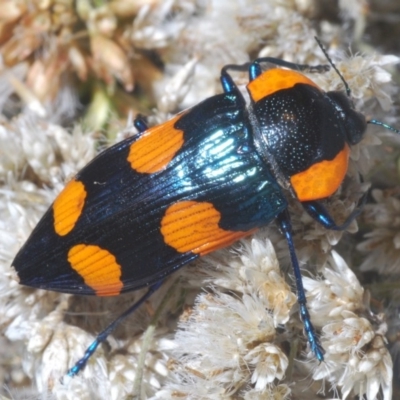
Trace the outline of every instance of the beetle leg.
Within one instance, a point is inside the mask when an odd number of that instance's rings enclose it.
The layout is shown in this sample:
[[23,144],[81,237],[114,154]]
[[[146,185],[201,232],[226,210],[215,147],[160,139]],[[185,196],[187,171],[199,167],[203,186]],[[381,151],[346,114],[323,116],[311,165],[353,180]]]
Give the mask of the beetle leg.
[[249,71],[249,77],[250,81],[256,79],[263,71],[260,64],[264,63],[268,63],[283,67],[297,71],[313,73],[321,73],[326,72],[330,70],[330,65],[325,64],[312,66],[307,64],[298,64],[285,61],[277,58],[271,57],[263,57],[257,59],[252,62],[248,62],[240,65],[231,64],[227,65],[222,68],[221,74],[227,74],[228,70],[241,71]]
[[319,361],[324,361],[324,351],[315,332],[315,328],[313,327],[307,307],[306,297],[302,280],[302,277],[293,241],[293,236],[292,227],[288,210],[286,209],[277,216],[277,219],[282,230],[285,235],[288,244],[293,270],[294,271],[297,293],[298,302],[300,310],[300,314],[311,349]]
[[221,72],[221,76],[220,78],[223,89],[225,93],[230,93],[237,92],[239,91],[237,87],[232,78],[226,70],[225,68],[222,68]]
[[160,281],[155,284],[149,287],[148,291],[135,303],[125,311],[117,318],[105,329],[101,332],[86,350],[84,355],[81,359],[77,361],[73,367],[68,370],[67,376],[72,377],[76,376],[80,371],[84,369],[86,365],[88,360],[96,350],[99,345],[104,342],[113,330],[128,316],[132,313],[139,307],[162,285],[163,281]]
[[140,115],[138,115],[134,120],[133,124],[136,129],[137,129],[139,133],[143,133],[145,131],[149,128],[145,121],[144,117]]
[[309,201],[301,203],[309,215],[315,220],[327,229],[331,230],[335,230],[339,231],[346,230],[351,223],[359,216],[362,211],[367,199],[367,191],[361,198],[357,206],[350,214],[343,223],[339,225],[335,223],[335,222],[323,204],[318,201]]

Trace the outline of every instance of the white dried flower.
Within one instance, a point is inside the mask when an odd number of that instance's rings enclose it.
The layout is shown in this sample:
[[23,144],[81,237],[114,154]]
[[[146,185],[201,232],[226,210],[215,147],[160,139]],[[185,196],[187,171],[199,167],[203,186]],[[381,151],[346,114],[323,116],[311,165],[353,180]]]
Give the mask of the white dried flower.
[[328,260],[328,265],[323,268],[324,281],[314,280],[303,276],[304,285],[307,291],[308,304],[312,320],[316,327],[322,327],[321,343],[326,352],[325,357],[325,362],[317,366],[313,373],[314,380],[327,379],[334,387],[340,387],[344,398],[348,397],[352,391],[360,396],[366,394],[368,399],[375,399],[379,390],[381,390],[385,399],[391,398],[392,367],[389,352],[385,345],[386,324],[382,324],[375,330],[369,321],[356,313],[369,315],[363,289],[355,275],[349,268],[343,258],[333,251]]
[[168,19],[168,15],[173,12],[174,1],[168,0],[167,1],[159,2],[155,8],[150,5],[144,5],[139,11],[132,25],[131,39],[134,45],[143,49],[153,49],[166,47],[171,40],[177,37],[185,25],[184,21],[184,17],[187,16],[183,6],[178,15],[178,17],[173,20]]
[[400,271],[400,236],[399,232],[400,220],[400,201],[397,197],[393,197],[391,191],[384,192],[381,190],[373,190],[372,195],[377,204],[366,204],[363,215],[364,221],[375,228],[365,235],[366,240],[356,246],[358,250],[367,255],[360,268],[363,271],[369,271],[373,270],[385,275],[397,275]]
[[325,363],[320,364],[316,369],[312,377],[317,380],[324,379],[341,388],[343,399],[347,398],[352,392],[360,396],[365,395],[368,400],[375,400],[380,390],[384,400],[392,400],[392,388],[393,366],[389,352],[385,345],[385,340],[381,335],[386,332],[374,331],[371,325],[365,318],[361,318],[346,310],[342,314],[343,320],[327,325],[323,328],[322,344],[327,351],[325,358]]
[[303,276],[303,283],[307,293],[307,297],[308,305],[312,320],[316,327],[323,327],[330,321],[334,320],[341,315],[343,311],[355,311],[364,309],[363,300],[364,290],[355,275],[347,265],[343,258],[337,252],[332,251],[326,266],[321,271],[325,279],[322,281],[313,279]]
[[190,88],[193,82],[193,74],[198,60],[194,58],[186,63],[170,80],[170,81],[163,85],[162,94],[157,104],[158,112],[166,114],[172,112],[177,109],[186,95]]
[[[96,139],[78,128],[72,133],[49,121],[58,121],[61,115],[75,115],[77,107],[75,89],[68,80],[57,81],[67,64],[57,57],[43,62],[42,55],[54,53],[68,59],[68,71],[84,81],[93,72],[108,85],[118,79],[129,90],[135,82],[141,85],[143,76],[154,85],[157,99],[163,94],[161,119],[174,109],[191,105],[222,90],[217,78],[220,68],[229,63],[241,64],[256,56],[282,57],[293,62],[327,63],[313,38],[315,29],[320,29],[325,22],[309,18],[316,3],[304,0],[211,1],[207,2],[146,0],[128,1],[114,0],[97,8],[86,2],[78,2],[79,18],[87,22],[86,31],[103,37],[94,38],[93,55],[69,40],[65,54],[47,34],[35,37],[31,29],[22,29],[28,41],[11,37],[17,49],[29,49],[28,56],[0,75],[0,107],[12,112],[11,93],[18,93],[36,113],[48,114],[45,121],[24,113],[10,122],[4,119],[0,120],[0,321],[6,336],[16,348],[15,357],[21,357],[23,367],[11,374],[0,371],[0,383],[7,377],[17,383],[30,376],[39,389],[35,396],[51,396],[58,399],[120,399],[133,397],[143,342],[140,333],[150,318],[147,313],[135,313],[135,323],[125,322],[108,340],[110,351],[102,345],[81,374],[68,382],[60,383],[58,377],[83,355],[85,348],[106,323],[103,316],[73,319],[80,329],[63,317],[65,295],[21,288],[12,277],[9,266],[18,249],[65,182],[96,153]],[[160,320],[156,337],[152,339],[142,367],[143,381],[140,390],[143,398],[174,399],[260,399],[315,398],[315,391],[307,386],[311,375],[307,366],[294,360],[295,374],[286,384],[282,383],[289,362],[284,345],[299,332],[300,321],[290,317],[296,298],[282,276],[274,250],[266,235],[281,247],[280,260],[287,258],[287,245],[274,227],[270,227],[252,239],[245,239],[235,250],[224,250],[195,265],[209,264],[207,269],[188,268],[180,274],[187,277],[192,287],[184,282],[188,303],[199,286],[213,285],[209,295],[201,295],[194,309],[187,307],[176,339],[164,339],[175,327],[168,317]],[[380,389],[385,400],[390,398],[392,365],[384,343],[385,328],[376,329],[358,313],[365,310],[362,287],[342,259],[330,250],[341,239],[342,233],[329,233],[308,217],[299,204],[292,207],[296,246],[301,264],[308,261],[323,273],[323,281],[305,280],[312,319],[317,327],[323,327],[323,343],[327,351],[326,362],[313,367],[314,380],[325,379],[341,389],[344,397],[356,394],[374,398]],[[386,68],[399,59],[391,56],[358,56],[337,64],[359,101],[376,96],[384,107],[389,107],[392,88]],[[103,310],[114,315],[125,307],[134,296],[107,300],[70,297],[69,311]],[[389,220],[378,229],[389,229],[391,241],[387,254],[378,248],[376,263],[384,265],[388,256],[387,271],[395,264],[398,238],[394,235],[397,205],[383,206]],[[356,182],[358,171],[365,172],[369,166],[366,144],[377,144],[377,137],[367,134],[361,144],[353,148],[350,175]],[[358,197],[342,188],[343,201],[337,193],[327,204],[331,213],[340,223],[353,209]],[[156,68],[143,72],[131,71],[126,56],[135,66],[148,52],[157,55],[163,64],[164,75]],[[342,88],[340,79],[333,70],[326,74],[310,76],[327,91]],[[353,18],[363,0],[340,5]],[[109,106],[95,108],[100,122],[107,122]],[[56,100],[49,105],[38,103],[39,94]],[[3,16],[18,21],[6,12],[13,1],[4,0]],[[115,59],[107,60],[100,45],[104,44]],[[46,13],[59,3],[42,2]],[[43,51],[32,56],[39,37]],[[56,30],[70,39],[76,31]],[[338,28],[335,40],[343,41],[343,31]],[[348,185],[358,194],[360,186],[357,182]],[[163,296],[161,288],[148,307]],[[133,43],[136,49],[135,53],[123,52]],[[71,18],[70,12],[52,13]],[[127,24],[128,17],[136,14],[137,18]],[[379,245],[378,236],[368,244]],[[354,222],[349,229],[353,233],[358,226]],[[122,19],[123,29],[115,23]],[[20,56],[9,50],[8,56]],[[25,79],[28,85],[17,85]],[[114,42],[107,40],[116,34]]]
[[[388,71],[391,67],[399,62],[400,58],[396,56],[375,54],[368,56],[355,55],[342,61],[335,61],[336,66],[346,81],[351,90],[351,97],[359,102],[355,106],[359,106],[371,98],[376,98],[384,110],[390,109],[392,103],[391,96],[394,90],[391,75]],[[336,71],[331,68],[329,71],[322,74],[314,74],[308,76],[325,90],[344,90],[343,83]]]
[[[274,326],[288,322],[292,307],[296,301],[296,297],[281,272],[279,264],[271,240],[265,239],[266,231],[250,239],[246,239],[242,240],[236,250],[238,256],[234,256],[231,250],[222,250],[214,255],[210,255],[200,263],[204,269],[198,274],[201,274],[201,287],[210,284],[220,287],[237,291],[241,293],[260,297],[272,314],[274,319]],[[187,277],[191,283],[195,284],[192,274],[193,271],[189,270]],[[186,275],[185,270],[182,274]]]
[[17,173],[21,171],[26,162],[23,152],[21,150],[21,138],[9,124],[4,121],[0,121],[0,156],[1,160],[0,165],[0,179],[7,179],[6,177],[8,172],[12,172]]
[[285,7],[276,7],[271,14],[274,23],[277,24],[277,31],[273,33],[277,38],[273,41],[273,45],[269,45],[260,51],[260,57],[264,57],[268,56],[280,58],[297,63],[304,64],[318,64],[324,58],[316,44],[314,38],[316,34],[314,29],[310,23],[300,14],[295,11]]
[[270,343],[265,343],[255,347],[255,348],[249,351],[245,358],[254,369],[251,379],[251,383],[255,385],[255,389],[262,392],[268,385],[272,383],[275,379],[282,380],[288,366],[288,360],[286,356],[279,347]]
[[[234,394],[253,374],[253,382],[260,386],[262,382],[271,382],[278,377],[282,377],[287,366],[286,356],[274,345],[275,331],[273,320],[262,299],[245,295],[240,299],[227,294],[220,293],[212,296],[205,294],[199,296],[194,310],[188,321],[182,321],[180,330],[176,334],[177,347],[174,353],[179,362],[178,374],[180,383],[173,382],[173,387],[182,392],[191,395],[197,393],[198,387],[202,386],[201,394],[206,397],[217,393]],[[258,348],[254,348],[254,343],[265,343],[264,347],[260,344]]]
[[288,400],[293,397],[291,397],[292,392],[289,385],[283,384],[278,385],[273,387],[267,386],[264,391],[260,392],[255,389],[251,389],[243,393],[243,399],[246,400]]

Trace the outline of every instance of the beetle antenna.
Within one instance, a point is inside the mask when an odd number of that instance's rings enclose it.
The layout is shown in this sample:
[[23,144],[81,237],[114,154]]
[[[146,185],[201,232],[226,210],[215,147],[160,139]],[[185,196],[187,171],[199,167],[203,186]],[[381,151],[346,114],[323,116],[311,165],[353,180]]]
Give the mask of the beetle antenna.
[[397,129],[389,125],[378,120],[372,119],[368,121],[367,122],[367,123],[376,125],[384,127],[384,128],[392,131],[398,134],[400,134],[400,130]]
[[317,42],[323,53],[327,59],[329,63],[338,75],[343,83],[344,84],[346,93],[348,97],[351,97],[351,90],[348,84],[328,54],[325,48],[320,40],[316,36],[314,37]]
[[[325,48],[320,40],[315,35],[315,39],[327,59],[329,63],[338,75],[342,81],[345,87],[346,93],[350,98],[351,96],[351,90],[348,84],[328,54]],[[367,123],[377,125],[385,128],[386,129],[390,130],[395,133],[400,134],[400,130],[397,129],[389,125],[378,120],[372,119],[368,121],[367,122]]]

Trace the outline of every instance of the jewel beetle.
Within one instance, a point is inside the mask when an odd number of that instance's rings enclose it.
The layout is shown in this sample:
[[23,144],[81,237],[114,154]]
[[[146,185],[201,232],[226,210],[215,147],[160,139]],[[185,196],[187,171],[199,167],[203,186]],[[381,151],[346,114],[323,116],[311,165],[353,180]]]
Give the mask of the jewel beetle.
[[[321,202],[333,194],[341,184],[347,171],[350,146],[360,141],[366,129],[367,121],[353,106],[348,85],[320,44],[330,64],[319,66],[300,65],[269,57],[241,65],[226,65],[221,72],[222,93],[209,98],[160,125],[149,128],[141,118],[133,122],[139,133],[103,151],[68,183],[45,214],[15,258],[13,264],[21,284],[43,289],[75,294],[113,296],[147,286],[147,293],[101,333],[78,362],[67,372],[72,377],[84,368],[89,358],[120,321],[137,308],[157,289],[168,275],[196,258],[226,246],[276,220],[287,240],[296,283],[300,314],[309,344],[317,359],[323,361],[324,353],[310,319],[299,266],[295,251],[287,200],[283,189],[288,190],[314,219],[328,229],[344,230],[359,213],[366,196],[341,226],[337,225]],[[333,66],[344,83],[347,92],[332,91],[326,93],[301,72],[324,72]],[[250,100],[249,106],[228,72],[233,70],[249,72],[248,92]],[[275,66],[269,69],[261,69],[266,62]],[[387,127],[378,121],[369,121]]]

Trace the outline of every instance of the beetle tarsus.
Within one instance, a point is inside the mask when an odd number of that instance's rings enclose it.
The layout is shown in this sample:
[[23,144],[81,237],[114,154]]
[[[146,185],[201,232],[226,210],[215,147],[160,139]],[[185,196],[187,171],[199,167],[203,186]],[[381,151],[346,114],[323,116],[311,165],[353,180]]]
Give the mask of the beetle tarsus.
[[146,122],[144,117],[140,115],[139,115],[134,119],[134,123],[133,121],[134,127],[139,131],[137,132],[142,133],[148,129],[148,126]]
[[295,280],[297,292],[298,302],[300,310],[300,315],[308,341],[312,350],[316,357],[321,363],[324,359],[324,350],[321,345],[317,336],[308,311],[306,303],[306,298],[300,269],[293,241],[293,236],[292,227],[288,210],[286,209],[277,216],[277,220],[286,238],[289,249]]
[[161,280],[155,284],[149,287],[148,291],[135,303],[125,311],[116,319],[105,329],[101,332],[86,350],[84,355],[81,359],[77,361],[73,367],[69,369],[66,375],[70,377],[76,376],[79,372],[85,368],[87,363],[89,359],[96,350],[99,345],[107,339],[107,338],[121,321],[122,321],[131,314],[142,305],[145,301],[149,299],[152,294],[161,286],[162,282]]
[[341,224],[337,224],[330,215],[328,211],[323,204],[318,201],[314,201],[302,202],[303,207],[312,218],[327,229],[332,230],[341,231],[346,230],[349,226],[361,213],[366,203],[368,192],[366,192],[360,199],[357,206],[348,216],[345,221]]

